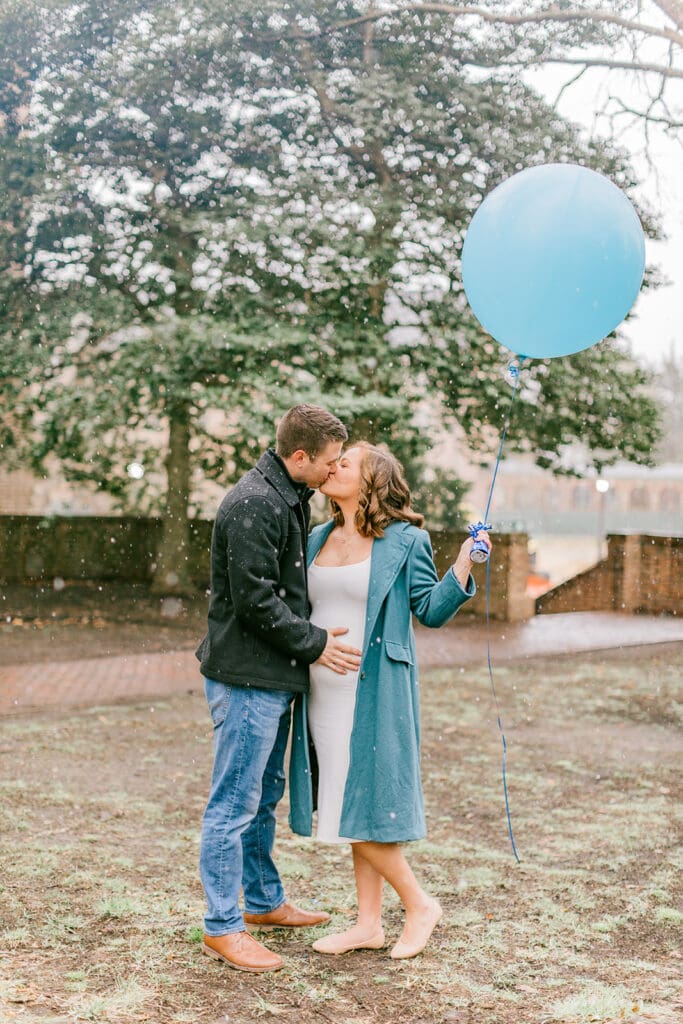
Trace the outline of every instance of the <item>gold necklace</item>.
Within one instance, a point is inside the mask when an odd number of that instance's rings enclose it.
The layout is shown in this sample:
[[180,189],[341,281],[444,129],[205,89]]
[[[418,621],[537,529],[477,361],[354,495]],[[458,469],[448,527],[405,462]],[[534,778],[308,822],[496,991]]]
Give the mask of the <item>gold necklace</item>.
[[351,548],[354,535],[345,535],[342,530],[340,537],[341,545],[341,552],[340,552],[342,563],[347,563],[353,554]]

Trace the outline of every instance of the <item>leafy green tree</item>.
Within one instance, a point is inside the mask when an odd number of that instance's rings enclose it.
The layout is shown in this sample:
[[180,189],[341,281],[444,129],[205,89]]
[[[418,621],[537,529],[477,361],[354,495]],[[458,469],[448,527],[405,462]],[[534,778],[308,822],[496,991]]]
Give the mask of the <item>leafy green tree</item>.
[[0,268],[0,413],[0,448],[5,464],[10,464],[15,451],[17,428],[16,405],[30,360],[29,350],[16,346],[16,337],[22,328],[28,303],[37,301],[30,294],[25,269],[25,258],[31,202],[42,186],[43,150],[29,137],[26,128],[29,120],[32,92],[41,62],[33,56],[33,47],[40,34],[34,8],[21,12],[18,5],[0,8]]
[[[23,271],[33,303],[25,303],[15,369],[37,345],[42,358],[30,359],[14,379],[24,381],[23,423],[35,466],[56,452],[69,475],[162,511],[166,525],[156,582],[163,589],[185,588],[188,508],[194,473],[226,481],[251,462],[283,409],[300,399],[321,401],[349,422],[354,435],[388,443],[411,469],[413,485],[431,437],[414,426],[414,410],[424,401],[461,426],[470,444],[490,453],[508,401],[504,352],[483,334],[467,307],[460,279],[460,247],[470,217],[488,190],[523,165],[573,159],[602,169],[629,192],[635,183],[623,157],[608,144],[582,144],[567,124],[504,66],[529,47],[542,56],[543,38],[523,40],[518,32],[471,32],[469,23],[408,3],[371,20],[363,2],[230,3],[115,0],[104,13],[93,1],[73,9],[74,20],[33,81],[29,138],[44,160],[24,244]],[[645,390],[646,376],[613,341],[569,359],[535,363],[527,370],[509,440],[513,448],[536,451],[542,464],[562,469],[568,447],[581,441],[604,464],[617,457],[647,460],[657,433],[655,409]],[[146,465],[143,480],[131,482],[125,467],[136,460]]]
[[428,467],[419,474],[417,486],[413,490],[411,496],[414,507],[424,514],[428,526],[433,529],[452,529],[463,528],[467,525],[461,510],[461,505],[468,489],[467,485],[455,474],[441,467],[432,468]]

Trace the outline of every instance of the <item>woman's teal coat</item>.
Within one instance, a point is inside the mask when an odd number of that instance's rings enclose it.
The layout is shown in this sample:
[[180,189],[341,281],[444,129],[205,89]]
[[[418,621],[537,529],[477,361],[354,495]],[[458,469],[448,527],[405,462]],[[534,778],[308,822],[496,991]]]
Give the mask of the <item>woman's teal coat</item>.
[[[450,568],[440,582],[435,568],[428,533],[405,522],[393,522],[373,544],[365,630],[350,748],[350,765],[346,784],[339,834],[353,839],[392,842],[421,839],[426,833],[420,773],[420,736],[418,679],[411,611],[425,627],[442,627],[476,591],[471,575],[464,590]],[[298,694],[295,702],[290,765],[290,826],[295,833],[311,836],[314,805],[313,780],[316,774],[315,755],[309,740],[306,695]],[[335,525],[331,521],[313,529],[308,542],[308,560],[311,564]]]

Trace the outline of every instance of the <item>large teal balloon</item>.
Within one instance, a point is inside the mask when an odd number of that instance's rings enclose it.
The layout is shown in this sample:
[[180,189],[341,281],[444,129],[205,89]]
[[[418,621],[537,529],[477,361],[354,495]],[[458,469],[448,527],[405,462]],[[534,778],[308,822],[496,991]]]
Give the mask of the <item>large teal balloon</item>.
[[636,212],[624,193],[602,174],[574,164],[549,164],[520,171],[493,190],[481,204],[470,223],[463,248],[462,269],[465,292],[476,317],[488,333],[516,354],[541,358],[561,356],[580,351],[600,341],[621,323],[638,295],[644,273],[645,251],[643,232]]

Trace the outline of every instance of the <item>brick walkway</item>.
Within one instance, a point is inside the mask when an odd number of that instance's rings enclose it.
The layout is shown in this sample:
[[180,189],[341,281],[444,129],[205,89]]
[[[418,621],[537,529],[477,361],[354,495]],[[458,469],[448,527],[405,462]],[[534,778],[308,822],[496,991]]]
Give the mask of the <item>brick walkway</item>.
[[191,650],[166,653],[138,654],[11,666],[0,669],[0,715],[29,708],[67,706],[88,706],[126,699],[155,697],[195,689],[199,686],[198,664]]
[[[192,649],[165,653],[135,654],[34,664],[11,665],[0,668],[0,715],[10,715],[38,708],[88,706],[126,700],[157,698],[201,688],[202,683]],[[626,615],[615,613],[571,613],[538,616],[522,624],[491,624],[493,662],[587,651],[683,641],[683,622],[674,618]],[[453,625],[437,631],[417,627],[416,633],[419,664],[424,669],[442,666],[486,663],[486,628],[484,624],[457,620]]]

